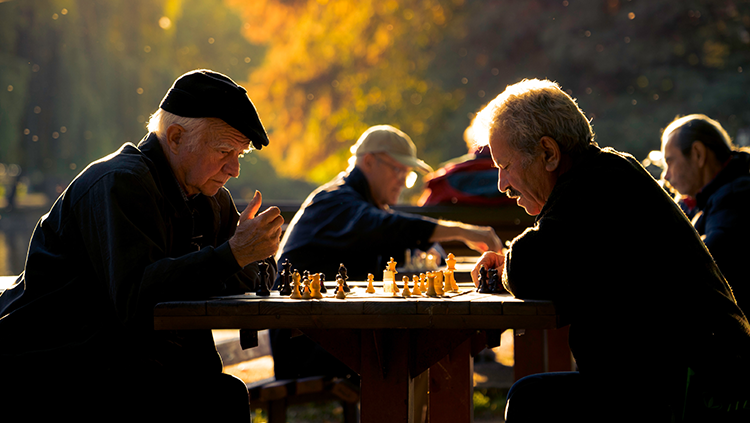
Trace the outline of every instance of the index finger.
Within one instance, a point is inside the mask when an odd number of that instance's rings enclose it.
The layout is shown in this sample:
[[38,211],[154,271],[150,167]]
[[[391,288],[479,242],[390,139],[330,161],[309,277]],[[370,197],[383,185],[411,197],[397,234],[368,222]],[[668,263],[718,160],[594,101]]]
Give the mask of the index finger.
[[[284,219],[281,215],[280,209],[275,206],[271,206],[257,215],[256,218],[260,220],[264,224],[269,222],[276,223],[279,225],[283,224]],[[278,222],[274,222],[277,220],[278,218]]]

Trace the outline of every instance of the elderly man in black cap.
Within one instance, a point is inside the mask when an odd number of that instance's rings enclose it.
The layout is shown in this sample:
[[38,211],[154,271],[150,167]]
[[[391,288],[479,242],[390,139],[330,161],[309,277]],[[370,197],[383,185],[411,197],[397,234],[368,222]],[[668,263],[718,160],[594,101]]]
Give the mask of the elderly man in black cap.
[[116,152],[89,165],[62,194],[34,229],[24,271],[14,285],[0,296],[0,391],[4,400],[23,407],[27,417],[43,414],[107,420],[123,418],[193,418],[200,416],[249,422],[247,391],[243,382],[224,373],[210,331],[153,331],[152,309],[157,302],[169,300],[195,300],[218,294],[248,291],[258,277],[258,262],[271,258],[278,248],[283,219],[275,206],[257,214],[262,202],[258,192],[240,216],[229,192],[223,187],[229,178],[239,176],[239,157],[253,146],[256,150],[268,145],[268,137],[245,90],[225,75],[207,70],[194,70],[177,79],[148,123],[150,132],[137,146],[127,143]]

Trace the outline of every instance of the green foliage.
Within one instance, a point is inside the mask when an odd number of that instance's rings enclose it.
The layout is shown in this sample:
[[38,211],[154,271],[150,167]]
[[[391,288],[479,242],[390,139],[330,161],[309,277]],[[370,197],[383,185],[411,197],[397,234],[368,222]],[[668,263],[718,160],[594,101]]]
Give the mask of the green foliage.
[[176,77],[191,69],[208,67],[232,75],[243,75],[262,58],[264,48],[251,45],[241,34],[242,23],[237,15],[220,3],[191,0],[138,0],[103,2],[87,0],[33,0],[0,2],[0,154],[0,162],[21,164],[25,177],[38,189],[45,189],[54,198],[56,185],[64,185],[88,163],[114,151],[125,141],[136,142],[145,134],[145,124]]

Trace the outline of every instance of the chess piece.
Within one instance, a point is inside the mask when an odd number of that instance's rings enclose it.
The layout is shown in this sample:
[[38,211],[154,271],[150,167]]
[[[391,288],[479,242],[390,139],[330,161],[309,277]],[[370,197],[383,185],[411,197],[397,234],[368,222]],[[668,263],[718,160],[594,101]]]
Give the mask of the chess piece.
[[443,286],[443,272],[441,271],[435,271],[434,289],[436,293],[438,296],[442,296],[445,294]]
[[340,263],[340,268],[339,266],[338,273],[341,278],[342,278],[343,282],[343,288],[345,292],[350,292],[350,288],[347,283],[348,278],[347,274],[347,270],[343,263]]
[[318,273],[320,281],[320,292],[324,294],[327,293],[327,289],[325,285],[325,275],[322,273]]
[[344,282],[343,277],[342,279],[340,275],[338,276],[337,277],[337,282],[338,286],[336,290],[336,298],[339,299],[346,299],[346,294],[344,288]]
[[411,295],[411,291],[410,291],[408,286],[409,282],[409,277],[405,275],[402,279],[403,281],[404,286],[401,295],[405,297],[410,297]]
[[305,277],[302,282],[304,287],[303,289],[302,298],[304,299],[308,299],[312,298],[311,293],[310,286],[311,280],[306,277]]
[[371,294],[376,292],[374,287],[373,284],[374,280],[374,276],[372,273],[368,273],[368,286],[366,290],[366,293],[370,293]]
[[488,276],[487,269],[481,264],[479,271],[479,275],[477,292],[482,293],[491,293],[488,282]]
[[427,288],[426,295],[429,297],[437,297],[438,295],[435,289],[435,274],[432,272],[428,272],[426,276],[427,278]]
[[443,271],[445,278],[445,286],[447,291],[454,292],[460,292],[459,288],[455,280],[455,278],[454,271],[449,269],[450,270],[447,270]]
[[422,294],[420,287],[420,283],[419,278],[417,275],[413,275],[413,281],[414,287],[412,291],[412,295],[419,296],[423,295]]
[[446,258],[447,269],[453,271],[455,271],[455,267],[456,261],[455,257],[453,253],[449,253],[447,259]]
[[259,271],[259,285],[255,295],[262,296],[269,296],[270,292],[268,283],[269,279],[268,271],[269,265],[266,261],[258,261]]
[[310,294],[311,298],[320,299],[324,298],[321,292],[321,288],[320,273],[312,274],[312,281],[310,287]]
[[295,269],[294,273],[292,275],[292,292],[290,296],[290,298],[295,299],[301,299],[302,297],[301,293],[299,291],[300,279],[301,277],[298,271]]
[[427,279],[425,273],[420,273],[419,277],[421,285],[421,291],[425,293],[426,295],[427,289]]
[[488,271],[488,275],[489,283],[488,281],[489,288],[491,293],[495,294],[496,293],[501,293],[503,290],[499,278],[498,269],[492,269]]
[[286,258],[282,266],[283,269],[281,275],[281,280],[279,288],[280,294],[282,296],[286,296],[291,295],[292,291],[291,282],[291,263]]
[[388,263],[387,262],[388,268],[388,270],[394,273],[394,274],[399,272],[396,271],[396,268],[397,262],[394,261],[393,257],[390,257],[390,259]]

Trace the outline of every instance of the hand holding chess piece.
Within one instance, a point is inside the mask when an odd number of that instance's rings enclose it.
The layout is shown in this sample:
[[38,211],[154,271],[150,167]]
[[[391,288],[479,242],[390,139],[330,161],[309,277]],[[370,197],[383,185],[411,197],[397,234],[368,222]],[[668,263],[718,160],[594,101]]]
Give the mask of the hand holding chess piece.
[[482,255],[472,270],[471,275],[475,286],[480,287],[480,268],[483,267],[486,269],[497,269],[499,274],[501,275],[503,271],[505,258],[504,254],[492,251],[488,251]]

